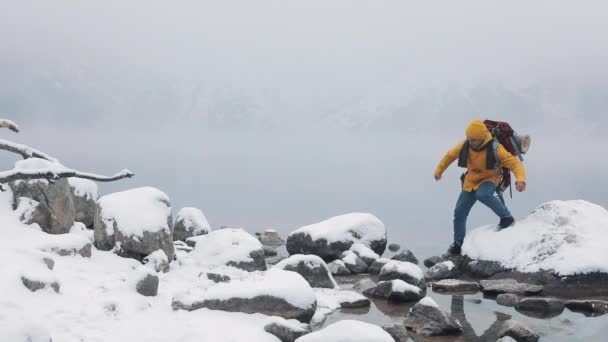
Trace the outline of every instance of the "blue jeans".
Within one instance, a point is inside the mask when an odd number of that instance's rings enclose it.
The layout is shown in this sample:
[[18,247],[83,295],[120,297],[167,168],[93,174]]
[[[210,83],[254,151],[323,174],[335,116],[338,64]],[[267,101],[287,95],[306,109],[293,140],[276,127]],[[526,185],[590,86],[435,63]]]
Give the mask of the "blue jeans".
[[495,214],[501,218],[510,217],[511,215],[509,211],[506,207],[494,194],[496,190],[496,185],[490,182],[483,182],[477,190],[470,192],[462,190],[462,191],[458,199],[454,213],[454,241],[462,246],[466,232],[466,223],[468,215],[473,206],[478,200],[492,210]]

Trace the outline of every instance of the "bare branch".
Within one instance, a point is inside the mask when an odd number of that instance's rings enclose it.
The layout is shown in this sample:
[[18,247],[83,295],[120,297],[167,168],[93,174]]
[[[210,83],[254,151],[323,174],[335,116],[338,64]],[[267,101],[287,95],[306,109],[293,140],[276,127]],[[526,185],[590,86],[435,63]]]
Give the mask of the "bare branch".
[[11,130],[16,133],[18,133],[19,132],[18,125],[14,122],[10,120],[6,119],[0,119],[0,128],[7,128]]
[[32,148],[26,145],[16,143],[2,139],[0,139],[0,149],[9,151],[14,153],[19,154],[25,159],[34,157],[44,159],[50,161],[56,162],[56,159],[38,150]]
[[26,180],[39,179],[56,180],[62,178],[67,178],[71,177],[82,178],[100,182],[109,182],[119,180],[125,178],[130,178],[134,176],[134,174],[128,170],[124,170],[112,176],[107,176],[81,172],[72,169],[62,168],[48,168],[44,169],[15,169],[8,171],[0,172],[0,183],[6,183],[18,180]]

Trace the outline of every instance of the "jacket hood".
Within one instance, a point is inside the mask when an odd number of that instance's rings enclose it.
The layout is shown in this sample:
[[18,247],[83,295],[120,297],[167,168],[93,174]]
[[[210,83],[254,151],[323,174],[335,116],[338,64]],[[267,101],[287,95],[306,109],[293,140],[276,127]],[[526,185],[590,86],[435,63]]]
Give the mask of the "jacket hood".
[[484,141],[483,145],[487,144],[492,138],[492,135],[485,125],[482,120],[472,120],[468,126],[465,133],[467,138],[472,139],[478,139]]

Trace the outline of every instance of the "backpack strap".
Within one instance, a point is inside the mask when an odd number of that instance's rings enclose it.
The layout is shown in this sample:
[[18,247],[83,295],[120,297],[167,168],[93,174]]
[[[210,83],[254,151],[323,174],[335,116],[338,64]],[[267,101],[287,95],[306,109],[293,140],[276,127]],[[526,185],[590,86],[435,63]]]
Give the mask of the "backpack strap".
[[466,139],[461,150],[459,154],[458,162],[458,166],[463,168],[467,168],[468,155],[469,145],[469,141],[467,140]]
[[498,141],[496,139],[492,139],[488,144],[487,150],[487,154],[486,167],[489,170],[497,169],[500,165],[497,154],[497,149],[499,145]]

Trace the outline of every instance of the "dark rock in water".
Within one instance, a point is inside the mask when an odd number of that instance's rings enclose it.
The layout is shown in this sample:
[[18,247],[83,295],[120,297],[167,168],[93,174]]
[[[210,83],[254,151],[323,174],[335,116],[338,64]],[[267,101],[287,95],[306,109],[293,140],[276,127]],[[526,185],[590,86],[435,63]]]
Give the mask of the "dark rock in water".
[[432,286],[433,291],[442,293],[440,292],[462,293],[464,292],[469,293],[473,293],[478,292],[480,288],[478,282],[472,282],[454,279],[445,279],[433,283]]
[[458,274],[458,270],[455,265],[452,261],[448,260],[449,261],[444,261],[437,264],[433,266],[426,272],[425,277],[428,280],[437,280],[453,278]]
[[598,272],[560,276],[554,274],[549,271],[544,271],[531,273],[514,271],[506,271],[495,274],[491,279],[510,278],[516,279],[517,281],[535,284],[543,284],[543,289],[542,294],[545,296],[550,296],[568,298],[580,298],[584,299],[592,297],[597,297],[608,296],[608,273],[602,273]]
[[267,257],[277,256],[278,255],[277,251],[273,248],[269,246],[264,245],[263,247],[264,255]]
[[332,275],[336,275],[341,276],[346,275],[350,275],[351,273],[342,260],[335,260],[328,264],[327,263],[328,268],[330,271]]
[[555,317],[561,314],[565,307],[563,302],[559,300],[550,298],[524,298],[515,305],[515,309],[519,312],[526,315],[531,317],[542,318],[548,318]]
[[405,261],[410,262],[414,264],[418,264],[419,262],[418,260],[413,253],[409,250],[405,250],[400,253],[392,257],[391,259],[401,261]]
[[383,281],[379,282],[375,287],[365,290],[363,294],[373,297],[384,298],[392,302],[410,302],[419,300],[426,295],[426,289],[423,290],[416,286],[407,283],[398,279],[397,280]]
[[382,327],[395,341],[396,342],[407,342],[409,338],[407,330],[403,325],[399,325],[395,324],[397,325],[388,326],[384,326]]
[[504,306],[511,307],[515,306],[521,299],[522,298],[518,295],[510,293],[502,293],[504,294],[499,294],[496,298],[497,305],[498,304]]
[[361,298],[361,299],[340,302],[340,307],[343,308],[353,309],[362,308],[367,308],[371,306],[371,302],[369,299],[365,298]]
[[591,317],[600,316],[608,313],[608,301],[596,300],[573,300],[565,303],[565,306],[570,310],[574,312],[579,312]]
[[384,265],[390,261],[390,259],[382,258],[375,260],[374,263],[371,264],[368,269],[368,273],[377,275],[378,273],[379,275],[380,271]]
[[356,274],[364,273],[368,270],[368,265],[357,255],[353,252],[349,250],[350,251],[345,251],[342,255],[342,260],[351,273]]
[[[313,254],[319,256],[328,262],[341,258],[342,253],[350,249],[350,247],[355,243],[352,241],[335,241],[330,243],[324,238],[313,239],[308,233],[300,232],[296,233],[294,232],[287,237],[286,248],[290,255],[299,254]],[[381,255],[383,254],[386,248],[387,241],[385,236],[376,240],[369,241],[369,246],[376,254]]]
[[512,338],[518,342],[535,342],[539,340],[539,335],[521,323],[517,321],[511,319],[504,322],[503,321],[503,325],[499,331],[498,336],[500,338],[507,337],[507,336]]
[[57,282],[49,282],[32,278],[26,277],[27,276],[22,276],[21,278],[23,285],[31,291],[34,292],[45,288],[48,287],[52,288],[56,293],[59,293],[60,288],[60,284]]
[[260,295],[250,298],[240,298],[236,297],[224,299],[207,299],[190,303],[184,303],[174,299],[171,306],[175,310],[184,310],[191,311],[203,308],[207,308],[211,310],[219,310],[231,312],[256,313],[261,313],[270,316],[278,316],[287,319],[296,319],[301,322],[306,323],[310,322],[316,309],[316,303],[308,308],[303,308],[297,307],[289,303],[285,299],[269,295]]
[[408,329],[419,335],[428,336],[451,335],[457,335],[462,333],[463,328],[459,321],[454,318],[449,314],[441,310],[433,300],[427,297],[414,306],[407,315],[404,321],[404,326]]
[[475,260],[468,263],[466,267],[469,273],[476,277],[483,278],[488,278],[497,273],[502,272],[507,270],[498,262],[494,261]]
[[402,248],[401,247],[400,245],[395,243],[390,243],[388,247],[389,251],[393,252],[397,252],[397,251]]
[[483,293],[490,295],[497,295],[503,293],[510,293],[522,295],[535,295],[541,293],[543,289],[543,285],[536,285],[525,283],[519,283],[514,279],[508,278],[506,279],[488,280],[484,280],[480,281],[480,285]]
[[264,330],[269,333],[277,337],[282,342],[295,342],[298,338],[307,334],[311,332],[310,326],[304,324],[296,325],[290,322],[284,321],[286,322],[278,321],[278,320],[268,324],[264,326]]
[[261,243],[265,246],[273,247],[276,248],[281,246],[285,244],[285,241],[281,238],[276,230],[270,229],[268,229],[263,232],[259,234],[258,238]]
[[[26,224],[37,223],[44,232],[51,234],[63,234],[69,232],[75,221],[75,211],[74,202],[67,179],[59,179],[51,183],[46,180],[16,181],[8,183],[13,193],[14,202],[18,207],[25,206],[31,207],[31,215],[26,215],[19,218]],[[23,197],[34,201],[23,201],[19,199]]]
[[444,261],[444,259],[442,257],[438,256],[432,256],[432,257],[425,259],[423,263],[428,268],[430,268],[439,263]]
[[155,274],[148,273],[141,279],[136,283],[136,289],[138,293],[144,296],[156,296],[158,292],[159,281],[159,277]]
[[206,273],[206,277],[216,283],[226,283],[231,281],[231,279],[228,275],[224,275],[216,273]]
[[320,257],[313,255],[293,255],[278,263],[274,268],[298,273],[309,283],[311,287],[324,288],[328,288],[332,289],[338,287],[324,261]]

